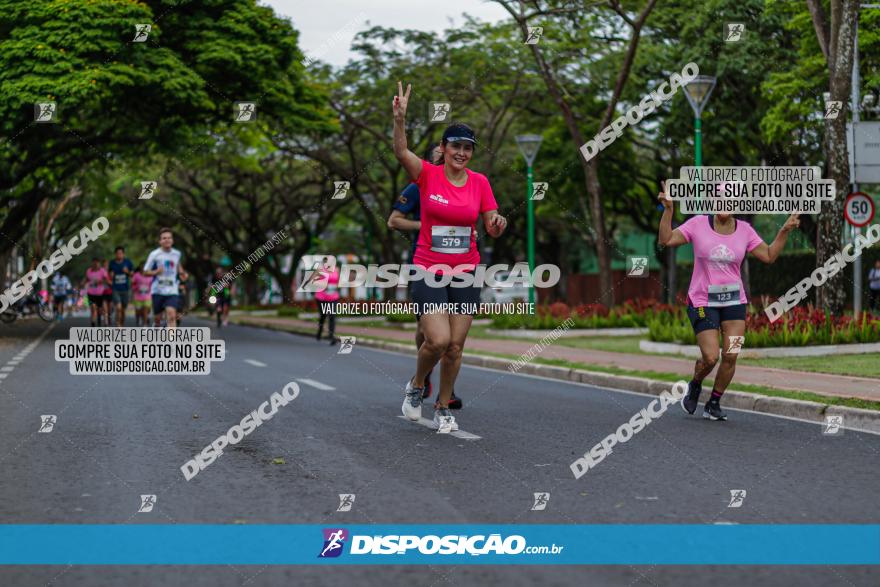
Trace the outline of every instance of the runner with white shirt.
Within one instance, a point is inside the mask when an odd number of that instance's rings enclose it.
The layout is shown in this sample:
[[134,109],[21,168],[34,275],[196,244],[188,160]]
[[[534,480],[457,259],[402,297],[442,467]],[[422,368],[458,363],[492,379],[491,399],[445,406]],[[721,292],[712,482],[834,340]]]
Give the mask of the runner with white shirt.
[[64,313],[64,306],[68,294],[68,290],[72,289],[72,285],[68,277],[61,273],[55,273],[52,279],[51,286],[53,297],[53,303],[55,310],[56,321],[61,321]]
[[173,247],[173,234],[170,228],[161,228],[159,235],[159,241],[160,247],[151,252],[144,266],[143,272],[144,276],[155,276],[151,288],[153,310],[156,327],[161,325],[162,313],[166,312],[166,320],[168,328],[175,328],[177,324],[177,313],[180,308],[179,285],[181,279],[186,280],[187,275],[180,262],[181,252]]

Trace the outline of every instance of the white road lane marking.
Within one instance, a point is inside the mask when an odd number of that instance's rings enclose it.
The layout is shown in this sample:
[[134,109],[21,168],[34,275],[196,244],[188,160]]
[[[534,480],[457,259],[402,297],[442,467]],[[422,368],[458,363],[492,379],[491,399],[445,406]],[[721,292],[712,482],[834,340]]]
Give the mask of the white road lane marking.
[[25,359],[39,344],[46,335],[51,331],[54,326],[54,322],[48,326],[36,340],[24,348],[4,365],[0,370],[0,380],[7,378],[10,373],[14,371],[15,367]]
[[268,366],[264,363],[251,359],[244,359],[244,363],[245,362],[257,367],[265,367]]
[[323,391],[332,391],[337,388],[322,383],[311,379],[302,379],[295,379],[299,382],[310,386]]
[[[481,437],[462,430],[459,430],[448,434],[451,436],[466,440],[480,440]],[[417,422],[412,422],[418,424],[419,424],[435,431],[437,430],[433,426],[433,421],[423,417]],[[411,422],[401,414],[398,418]]]

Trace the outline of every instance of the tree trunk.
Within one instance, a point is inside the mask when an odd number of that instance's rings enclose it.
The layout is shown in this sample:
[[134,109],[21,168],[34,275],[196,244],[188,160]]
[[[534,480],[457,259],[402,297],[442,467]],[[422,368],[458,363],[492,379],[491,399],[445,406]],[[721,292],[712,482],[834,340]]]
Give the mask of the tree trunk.
[[0,249],[0,285],[4,290],[10,282],[11,273],[7,271],[11,255],[11,250]]
[[[846,135],[846,124],[852,85],[852,73],[856,24],[859,0],[832,0],[830,26],[826,23],[825,16],[820,4],[815,0],[807,0],[820,45],[826,58],[829,71],[831,101],[842,101],[842,107],[836,119],[825,119],[825,150],[828,177],[834,180],[836,188],[835,200],[825,203],[817,223],[816,243],[817,247],[817,265],[821,266],[841,248],[841,238],[844,226],[843,205],[850,188],[850,181]],[[842,271],[816,290],[816,301],[818,306],[838,315],[843,311],[846,298],[845,278]]]
[[[845,129],[846,117],[842,115],[836,120],[826,120],[826,151],[828,163],[828,176],[835,181],[836,189],[835,199],[824,203],[817,225],[817,266],[821,266],[841,248],[844,225],[843,207],[845,199],[850,189],[850,181]],[[846,298],[844,271],[840,271],[822,286],[817,288],[816,301],[818,307],[826,308],[836,315],[843,311]],[[846,90],[840,88],[836,93],[832,82],[832,96],[848,93],[851,84],[846,83]]]
[[248,305],[257,305],[259,301],[258,296],[258,277],[256,272],[251,271],[244,274],[245,290],[245,303]]
[[[585,169],[585,177],[589,196],[590,216],[599,270],[599,290],[597,298],[599,302],[607,307],[614,306],[613,287],[610,253],[607,245],[608,241],[605,223],[601,184],[598,177],[597,163],[595,158],[587,162],[583,157],[579,157]],[[578,144],[584,144],[583,137],[579,137]]]
[[[613,283],[611,271],[611,260],[608,247],[609,242],[605,226],[601,187],[598,176],[598,161],[594,158],[587,162],[581,155],[580,160],[585,173],[585,181],[589,202],[591,229],[599,265],[599,284],[598,301],[607,306],[613,305]],[[618,0],[609,0],[609,7],[621,17],[632,30],[632,35],[624,55],[624,59],[615,81],[615,86],[598,130],[607,126],[610,122],[629,76],[639,43],[641,29],[657,0],[648,0],[636,20],[632,20],[623,10]],[[578,150],[587,141],[578,127],[575,115],[558,82],[556,72],[550,67],[537,43],[529,45],[551,97],[560,109],[567,128]],[[525,3],[520,2],[518,13],[506,0],[496,0],[514,19],[518,23],[525,39],[528,18],[525,13]]]

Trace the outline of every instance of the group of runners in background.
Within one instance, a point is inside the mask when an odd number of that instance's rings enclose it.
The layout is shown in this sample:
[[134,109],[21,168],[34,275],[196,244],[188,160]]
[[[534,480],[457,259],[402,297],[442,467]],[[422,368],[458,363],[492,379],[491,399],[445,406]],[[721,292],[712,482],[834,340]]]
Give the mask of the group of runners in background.
[[[143,265],[136,265],[126,256],[124,247],[118,245],[111,260],[104,260],[94,256],[79,283],[79,291],[85,295],[90,311],[90,326],[124,326],[126,312],[129,305],[133,305],[136,326],[149,326],[151,310],[155,326],[175,327],[181,323],[181,314],[187,310],[188,294],[188,274],[181,264],[181,252],[173,247],[173,232],[167,228],[161,228],[159,235],[159,246],[150,253]],[[68,277],[63,272],[57,272],[52,279],[50,288],[56,319],[61,320],[67,306],[67,315],[78,300],[79,294]],[[230,289],[228,285],[219,292],[212,292],[219,318],[226,324],[231,298]],[[222,277],[223,269],[218,267],[215,277]]]

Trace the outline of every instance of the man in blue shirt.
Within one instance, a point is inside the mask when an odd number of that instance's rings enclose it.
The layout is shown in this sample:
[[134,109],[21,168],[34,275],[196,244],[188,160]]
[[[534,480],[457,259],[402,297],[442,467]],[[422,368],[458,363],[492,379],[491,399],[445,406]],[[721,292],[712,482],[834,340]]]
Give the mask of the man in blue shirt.
[[[415,253],[419,231],[421,226],[420,217],[420,193],[417,185],[411,182],[402,192],[392,207],[392,212],[387,223],[389,228],[410,232],[411,246],[408,262],[412,263]],[[443,164],[443,154],[439,144],[435,143],[429,146],[423,158],[435,165]],[[448,405],[449,409],[462,409],[462,400],[456,396],[454,390]],[[419,316],[417,315],[417,326],[415,338],[416,347],[418,350],[425,339],[418,322]],[[431,397],[432,386],[429,373],[424,383],[423,398]],[[406,217],[411,214],[413,218],[412,220]]]
[[112,304],[115,306],[117,314],[117,326],[122,327],[124,323],[126,309],[129,301],[130,286],[130,276],[132,275],[134,267],[132,262],[124,256],[124,248],[120,246],[115,249],[115,257],[108,265],[108,270],[110,274],[112,283]]

